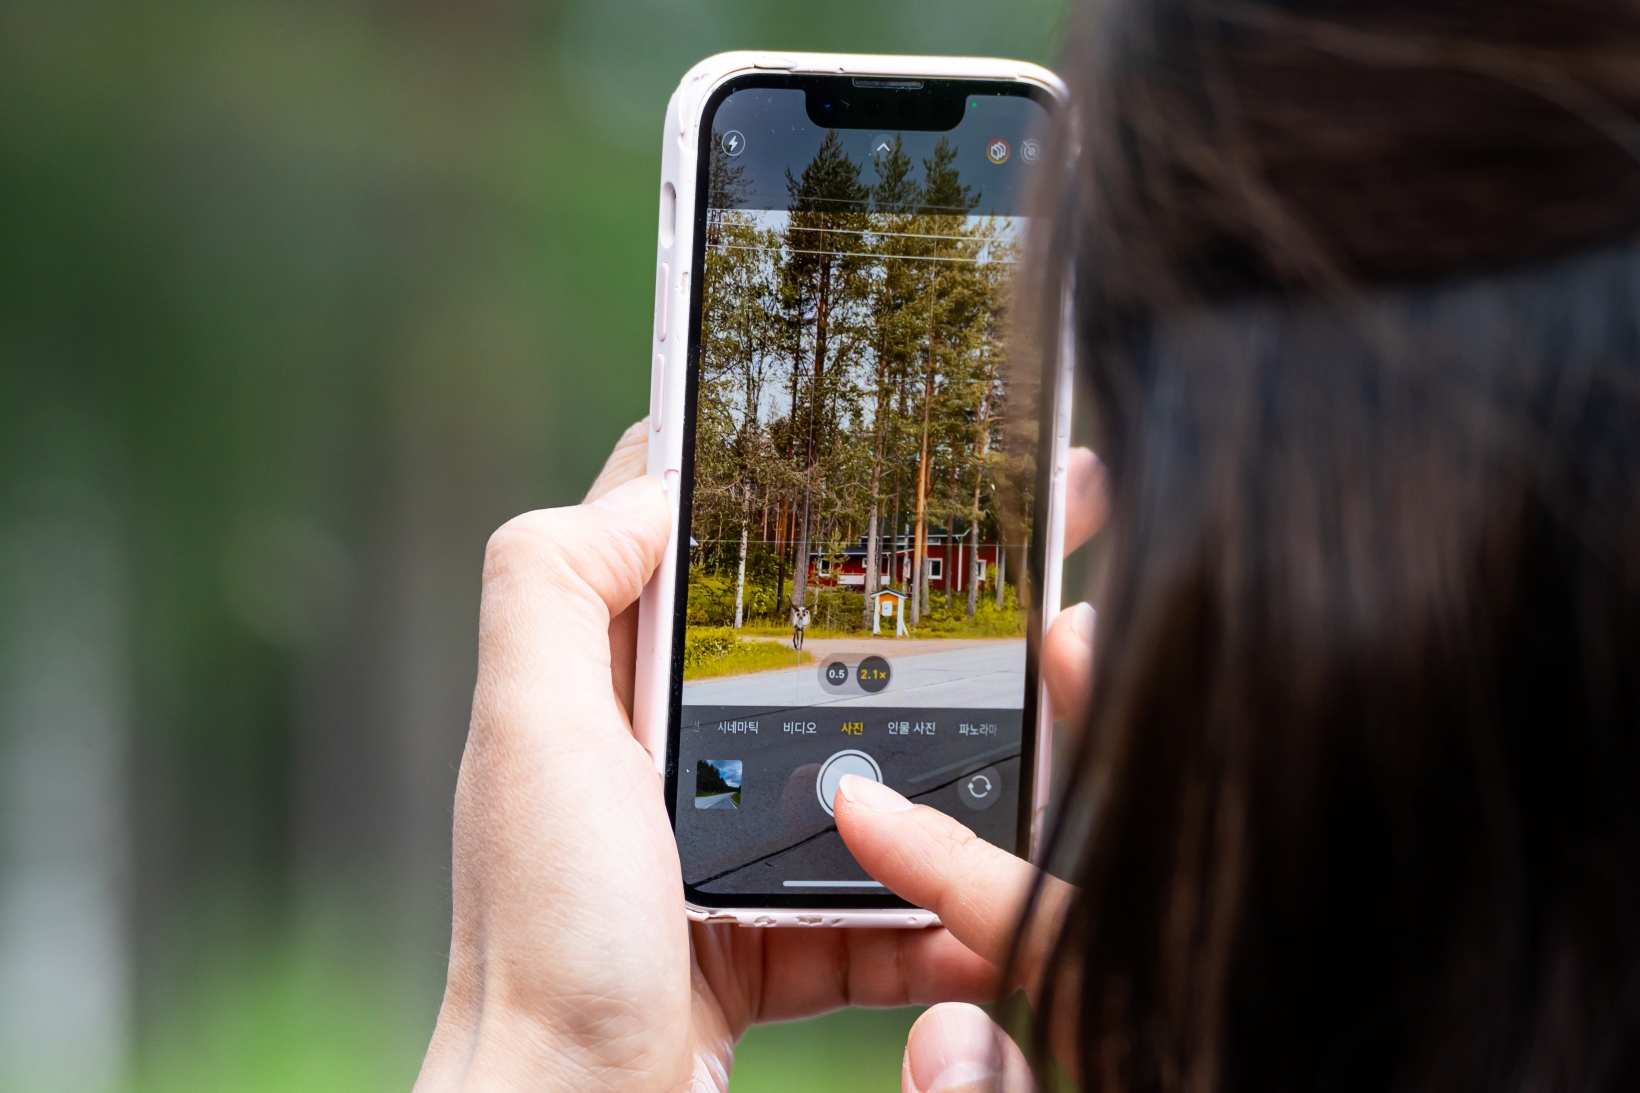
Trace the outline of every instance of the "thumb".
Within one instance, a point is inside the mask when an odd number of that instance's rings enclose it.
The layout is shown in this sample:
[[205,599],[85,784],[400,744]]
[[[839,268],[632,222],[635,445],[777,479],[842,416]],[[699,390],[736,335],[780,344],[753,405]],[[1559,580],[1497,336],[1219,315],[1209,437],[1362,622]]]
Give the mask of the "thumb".
[[634,602],[662,557],[671,529],[671,514],[659,479],[647,476],[629,482],[586,505],[534,511],[516,517],[492,534],[486,551],[480,619],[480,675],[521,673],[535,680],[564,676],[564,669],[584,670],[589,662],[609,666],[609,620]]
[[933,1007],[923,1013],[910,1030],[902,1068],[902,1093],[1031,1093],[1034,1087],[1029,1068],[1018,1046],[977,1006],[947,1002]]

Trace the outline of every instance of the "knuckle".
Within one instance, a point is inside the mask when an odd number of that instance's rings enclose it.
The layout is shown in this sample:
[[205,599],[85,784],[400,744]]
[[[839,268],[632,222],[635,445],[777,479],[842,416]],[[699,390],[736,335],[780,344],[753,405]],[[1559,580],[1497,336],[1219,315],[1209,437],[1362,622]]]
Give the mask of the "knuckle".
[[548,592],[626,601],[635,598],[649,569],[642,544],[618,528],[607,527],[597,510],[571,507],[531,511],[512,518],[491,534],[486,546],[484,565],[484,583],[500,582]]
[[535,510],[512,518],[491,534],[486,546],[484,566],[486,577],[537,572],[551,573],[561,567],[566,555],[566,530],[559,510]]
[[534,529],[534,512],[513,517],[494,531],[487,541],[485,553],[485,568],[487,573],[492,569],[506,571],[527,564],[537,547]]
[[953,876],[962,880],[970,879],[982,870],[991,847],[968,829],[959,827],[951,848],[951,863]]
[[944,895],[949,899],[972,899],[976,888],[991,889],[994,884],[993,855],[1000,851],[961,825],[956,825],[952,841],[949,845],[946,866],[946,883]]

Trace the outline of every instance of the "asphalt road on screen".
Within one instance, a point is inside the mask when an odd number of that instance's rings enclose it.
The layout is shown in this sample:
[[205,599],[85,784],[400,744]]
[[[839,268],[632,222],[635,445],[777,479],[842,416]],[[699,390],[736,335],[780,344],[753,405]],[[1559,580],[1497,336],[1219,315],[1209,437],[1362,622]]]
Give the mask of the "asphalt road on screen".
[[[889,686],[877,694],[834,694],[820,683],[818,663],[798,668],[687,682],[683,686],[683,702],[688,705],[866,706],[963,707],[973,709],[1017,709],[1023,705],[1026,645],[1022,637],[925,653],[900,654],[911,643],[874,643],[869,651],[890,660],[891,678]],[[847,654],[854,664],[860,656]]]

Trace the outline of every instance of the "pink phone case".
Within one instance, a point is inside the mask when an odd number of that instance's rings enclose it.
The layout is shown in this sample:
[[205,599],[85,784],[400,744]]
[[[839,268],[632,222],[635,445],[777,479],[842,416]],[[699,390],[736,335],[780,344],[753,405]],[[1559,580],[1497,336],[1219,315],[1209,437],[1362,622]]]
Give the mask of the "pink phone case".
[[[634,732],[664,776],[666,764],[678,525],[678,492],[683,452],[684,410],[699,123],[712,92],[727,79],[755,70],[904,77],[1009,79],[1034,84],[1065,100],[1064,84],[1048,70],[1026,62],[981,58],[734,52],[712,56],[693,67],[683,78],[668,105],[663,147],[649,421],[648,473],[663,479],[672,508],[672,535],[662,562],[641,595],[633,719]],[[1062,345],[1054,401],[1052,463],[1050,482],[1042,617],[1044,629],[1059,609],[1069,428],[1071,363],[1068,337]],[[897,909],[865,909],[717,908],[688,905],[691,920],[757,926],[888,927],[915,928],[938,924],[932,912]],[[1040,843],[1050,782],[1053,715],[1040,680],[1029,844],[1034,855]]]

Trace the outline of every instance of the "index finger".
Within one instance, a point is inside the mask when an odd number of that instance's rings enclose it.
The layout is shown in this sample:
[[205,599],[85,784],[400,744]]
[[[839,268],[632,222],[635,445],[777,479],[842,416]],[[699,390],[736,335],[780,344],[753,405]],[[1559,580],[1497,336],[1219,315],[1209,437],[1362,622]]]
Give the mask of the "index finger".
[[[649,418],[645,417],[627,428],[617,441],[599,474],[583,499],[583,503],[590,503],[629,481],[641,477],[646,473],[649,427]],[[1074,465],[1071,486],[1075,486]]]
[[[954,819],[928,806],[915,806],[886,786],[858,776],[844,776],[835,803],[838,828],[851,852],[868,873],[902,898],[937,914],[952,936],[988,962],[1002,967],[1014,955],[1017,980],[1034,994],[1061,921],[1074,893],[1072,886],[1040,872],[1028,862],[981,839]],[[1040,876],[1042,887],[1018,954],[1011,952],[1015,934],[1032,888]]]

